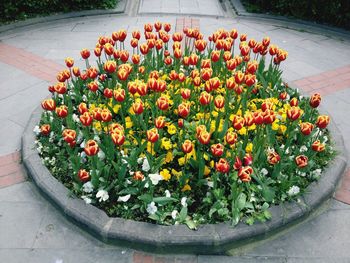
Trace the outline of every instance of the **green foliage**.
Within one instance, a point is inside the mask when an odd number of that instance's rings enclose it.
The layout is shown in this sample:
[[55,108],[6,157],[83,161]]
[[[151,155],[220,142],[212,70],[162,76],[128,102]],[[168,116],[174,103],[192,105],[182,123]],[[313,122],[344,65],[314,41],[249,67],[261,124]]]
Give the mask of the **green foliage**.
[[59,0],[10,0],[6,1],[0,1],[0,22],[5,22],[25,19],[29,17],[34,17],[38,15],[43,15],[53,13],[69,12],[74,11],[93,9],[107,9],[115,7],[118,1],[116,0]]
[[249,12],[267,12],[284,16],[290,16],[301,19],[309,20],[341,27],[348,29],[350,29],[350,0],[336,0],[332,1],[328,0],[243,0],[243,3]]

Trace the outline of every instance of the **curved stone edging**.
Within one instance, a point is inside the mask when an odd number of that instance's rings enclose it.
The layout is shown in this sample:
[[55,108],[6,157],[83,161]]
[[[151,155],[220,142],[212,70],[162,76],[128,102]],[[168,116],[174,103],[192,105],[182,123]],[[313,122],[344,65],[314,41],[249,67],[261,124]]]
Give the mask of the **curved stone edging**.
[[35,137],[33,129],[40,119],[42,110],[39,106],[32,114],[22,137],[22,155],[23,163],[28,173],[42,193],[48,197],[60,210],[66,216],[80,226],[94,235],[101,240],[108,242],[153,252],[211,254],[223,253],[229,249],[243,245],[252,240],[263,239],[280,230],[304,218],[326,200],[331,197],[346,166],[345,149],[342,136],[336,126],[331,123],[329,127],[336,149],[339,153],[335,159],[324,172],[319,181],[311,184],[304,195],[300,198],[300,202],[291,202],[272,207],[268,210],[272,213],[272,219],[264,223],[256,223],[252,227],[240,222],[234,229],[225,223],[199,226],[197,231],[189,230],[186,225],[170,226],[165,226],[116,218],[110,218],[101,210],[91,205],[86,204],[83,200],[71,197],[69,190],[50,174],[49,170],[43,165],[34,145]]

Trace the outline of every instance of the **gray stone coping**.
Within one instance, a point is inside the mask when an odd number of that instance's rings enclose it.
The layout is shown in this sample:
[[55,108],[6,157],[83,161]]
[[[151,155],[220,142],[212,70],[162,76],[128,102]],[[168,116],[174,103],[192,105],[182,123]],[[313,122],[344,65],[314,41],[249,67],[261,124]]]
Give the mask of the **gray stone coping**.
[[127,0],[119,0],[116,7],[113,9],[103,9],[87,10],[79,11],[64,13],[53,15],[38,17],[27,19],[23,21],[20,21],[1,26],[0,27],[0,33],[4,32],[18,28],[32,25],[42,23],[71,18],[88,16],[103,15],[120,14],[124,13],[126,8]]
[[91,205],[87,204],[79,198],[71,197],[69,190],[50,174],[49,170],[43,165],[34,145],[35,136],[32,129],[39,123],[42,110],[39,106],[32,114],[22,137],[22,155],[23,163],[28,173],[42,193],[69,219],[101,240],[107,242],[152,252],[167,253],[221,254],[230,249],[241,246],[250,242],[264,239],[281,230],[304,219],[321,204],[331,197],[346,167],[345,150],[341,133],[331,121],[329,128],[338,154],[322,175],[319,181],[311,184],[307,189],[307,193],[300,198],[300,202],[287,202],[280,205],[274,206],[269,209],[272,214],[272,219],[264,223],[255,223],[252,227],[240,222],[234,229],[227,223],[200,225],[197,231],[189,230],[186,225],[166,226],[108,217],[105,212]]

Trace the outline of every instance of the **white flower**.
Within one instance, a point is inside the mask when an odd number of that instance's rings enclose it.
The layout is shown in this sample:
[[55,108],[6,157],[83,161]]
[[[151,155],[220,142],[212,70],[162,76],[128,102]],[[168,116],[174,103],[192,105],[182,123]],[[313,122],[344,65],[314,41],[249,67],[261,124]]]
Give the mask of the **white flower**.
[[91,182],[89,181],[83,184],[83,192],[88,193],[89,193],[93,192],[93,188],[94,188]]
[[81,196],[81,197],[85,202],[86,204],[90,204],[92,202],[91,198],[90,198],[86,196]]
[[72,118],[74,122],[79,123],[80,121],[79,117],[74,113],[73,115],[72,113]]
[[186,197],[182,197],[181,201],[181,205],[184,207],[187,207],[187,201],[186,203],[187,199]]
[[178,213],[178,211],[177,210],[173,210],[171,214],[171,217],[175,220]]
[[97,135],[95,135],[93,139],[97,142],[100,143],[101,141],[99,136]]
[[81,148],[85,148],[85,141],[84,139],[80,145]]
[[212,181],[207,181],[207,186],[211,188],[214,187],[214,182]]
[[85,103],[87,100],[87,99],[86,95],[84,95],[83,94],[82,99]]
[[146,184],[145,183],[144,188],[149,188],[149,183],[147,181]]
[[126,202],[130,199],[131,195],[129,194],[124,196],[119,196],[117,201],[120,202]]
[[324,136],[323,139],[323,143],[326,143],[328,141],[328,137],[326,136]]
[[303,144],[300,148],[300,152],[303,153],[301,152],[305,152],[309,149],[304,145]]
[[171,194],[169,190],[165,190],[165,196],[169,198],[170,196],[171,198]]
[[160,174],[156,173],[154,174],[150,174],[148,175],[153,185],[157,185],[159,181],[163,180],[163,178]]
[[105,154],[101,149],[98,153],[98,157],[100,160],[104,160],[105,158]]
[[39,135],[41,131],[38,125],[36,125],[33,130],[33,132],[37,135]]
[[264,176],[266,176],[268,174],[268,170],[266,168],[262,168],[261,170],[261,174]]
[[149,214],[152,215],[156,213],[157,211],[157,205],[156,207],[155,202],[151,202],[151,203],[147,205],[147,209],[146,209]]
[[298,194],[300,192],[300,188],[297,186],[293,185],[292,188],[291,186],[287,193],[289,196],[293,196]]
[[109,197],[108,192],[102,189],[101,189],[97,192],[96,197],[97,198],[99,198],[99,202],[105,201],[109,199]]
[[142,166],[142,170],[146,172],[148,172],[150,170],[150,166],[147,158],[144,158],[143,161]]
[[322,169],[317,169],[312,172],[314,176],[320,176],[322,172]]

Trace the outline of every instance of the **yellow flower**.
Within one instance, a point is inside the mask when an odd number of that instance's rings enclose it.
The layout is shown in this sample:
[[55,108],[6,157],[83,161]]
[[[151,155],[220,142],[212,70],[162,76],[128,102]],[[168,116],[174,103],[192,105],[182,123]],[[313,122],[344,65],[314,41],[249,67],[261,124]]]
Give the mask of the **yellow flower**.
[[246,127],[244,127],[238,131],[238,134],[242,135],[246,135],[247,134],[247,130]]
[[185,159],[186,158],[182,157],[178,159],[178,162],[180,166],[183,166],[185,163]]
[[209,175],[211,170],[210,169],[208,166],[205,166],[204,173],[205,176],[208,176]]
[[175,125],[174,124],[170,124],[168,127],[168,129],[167,129],[169,134],[171,135],[175,134],[177,130]]
[[121,108],[121,105],[120,104],[116,104],[113,108],[113,112],[117,114],[118,113],[120,108]]
[[249,125],[248,130],[255,130],[256,128],[256,124],[254,124],[250,126]]
[[153,147],[151,142],[147,142],[147,151],[153,155],[155,154],[154,147]]
[[183,192],[188,191],[192,190],[191,189],[190,185],[186,184],[181,190]]
[[280,125],[279,128],[279,132],[283,134],[286,132],[287,128],[285,125]]
[[161,148],[165,149],[166,150],[170,150],[172,148],[172,144],[170,140],[171,139],[169,139],[165,137],[164,136],[161,140]]
[[172,151],[168,151],[165,158],[165,162],[168,163],[172,161],[173,161],[173,156]]
[[205,154],[204,152],[203,157],[207,162],[209,159],[209,155],[206,153]]
[[171,170],[172,175],[176,176],[178,178],[182,176],[182,171],[179,171],[179,172],[174,169]]
[[279,122],[278,119],[276,120],[272,123],[272,130],[273,130],[277,131],[278,130],[280,125],[277,123]]
[[216,122],[214,119],[212,122],[211,120],[210,127],[210,133],[213,133],[215,130],[216,126]]
[[213,160],[211,161],[210,162],[210,167],[213,168],[214,168],[214,164],[215,164]]
[[247,153],[251,153],[253,149],[253,144],[252,143],[248,143],[245,150],[246,150]]
[[216,111],[212,111],[212,116],[216,118],[217,116],[218,118],[218,112]]
[[93,126],[97,131],[101,131],[102,129],[101,122],[97,121],[95,121],[94,123],[93,121]]
[[166,182],[167,181],[170,180],[171,176],[170,171],[167,169],[163,169],[160,173],[160,174],[163,178]]
[[133,123],[130,117],[131,116],[129,116],[125,117],[126,130],[127,129],[128,129],[132,127],[133,127]]

